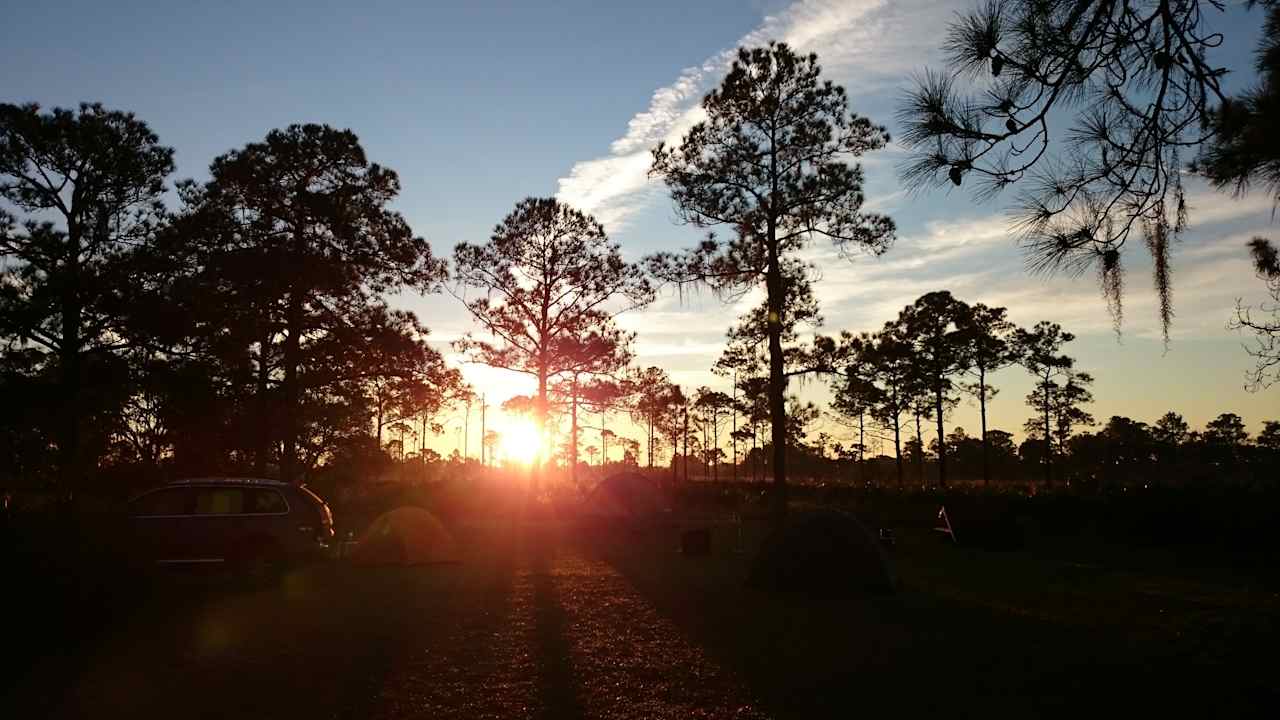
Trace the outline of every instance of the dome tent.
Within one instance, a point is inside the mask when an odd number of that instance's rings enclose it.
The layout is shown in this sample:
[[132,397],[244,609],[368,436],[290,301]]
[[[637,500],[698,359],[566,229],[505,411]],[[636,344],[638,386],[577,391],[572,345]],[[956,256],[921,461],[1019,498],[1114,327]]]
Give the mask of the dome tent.
[[874,535],[850,513],[828,510],[790,517],[783,528],[774,532],[764,543],[753,564],[748,581],[749,587],[771,590],[854,590],[888,593],[894,592],[896,584],[893,573]]
[[352,562],[362,565],[410,565],[457,561],[456,547],[451,535],[431,513],[421,508],[413,507],[401,507],[377,518],[362,535],[351,556]]
[[638,473],[621,473],[604,478],[589,494],[586,501],[588,514],[604,518],[638,520],[652,517],[667,509],[668,504],[659,483]]

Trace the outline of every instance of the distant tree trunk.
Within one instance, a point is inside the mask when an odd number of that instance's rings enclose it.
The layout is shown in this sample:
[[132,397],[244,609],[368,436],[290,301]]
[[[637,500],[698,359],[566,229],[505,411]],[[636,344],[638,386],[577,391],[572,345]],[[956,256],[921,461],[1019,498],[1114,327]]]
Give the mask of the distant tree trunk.
[[900,415],[895,415],[893,423],[894,431],[895,459],[897,482],[899,490],[904,489],[904,471],[901,447],[901,429],[900,431],[901,422]]
[[678,462],[678,458],[680,446],[679,427],[672,428],[671,440],[672,444],[671,475],[673,485],[679,482],[680,475],[680,465]]
[[651,412],[648,418],[648,467],[651,471],[654,466],[654,418]]
[[785,386],[784,358],[781,340],[784,290],[776,237],[775,220],[770,216],[767,229],[768,263],[766,276],[768,345],[770,361],[769,402],[773,450],[774,516],[776,524],[781,525],[787,515],[786,439]]
[[922,420],[920,411],[916,408],[914,412],[916,433],[917,437],[917,458],[918,476],[922,488],[926,486],[924,454],[922,439],[921,424]]
[[686,405],[683,409],[683,468],[684,482],[687,484],[689,480],[689,476],[688,472],[689,468],[689,426],[688,409]]
[[382,393],[382,388],[375,385],[376,389],[374,394],[375,410],[375,438],[379,449],[383,448],[383,431],[385,426],[384,413],[385,402]]
[[[539,357],[538,376],[538,395],[535,410],[539,445],[536,455],[536,459],[532,474],[532,491],[536,494],[540,489],[546,460],[544,456],[547,443],[548,408],[547,403],[547,383],[548,365],[546,356],[543,352]],[[544,309],[544,318],[546,313]]]
[[80,418],[83,412],[81,394],[81,328],[83,308],[79,296],[79,257],[80,249],[79,232],[69,222],[68,287],[62,292],[62,336],[59,345],[61,369],[61,414],[59,425],[58,452],[60,464],[59,475],[63,493],[68,491],[84,480],[81,476],[81,457]]
[[865,413],[859,412],[859,438],[857,462],[857,476],[859,484],[865,484],[864,465],[865,443],[865,434],[864,421]]
[[983,473],[983,479],[984,487],[989,487],[990,481],[990,459],[989,442],[987,432],[986,395],[985,368],[979,366],[979,399],[981,426]]
[[712,416],[711,425],[713,446],[710,455],[713,464],[711,469],[713,482],[718,482],[718,467],[719,463],[718,458],[719,451],[718,438],[718,410],[712,407]]
[[732,475],[732,479],[733,483],[737,483],[738,466],[737,445],[736,402],[737,376],[736,371],[733,376],[732,398],[731,409],[731,420],[732,424],[731,433],[732,450],[733,454]]
[[268,416],[269,407],[267,393],[269,378],[269,348],[271,340],[271,331],[265,330],[259,342],[258,363],[255,393],[255,398],[258,415],[256,436],[254,440],[254,474],[260,477],[265,477],[269,451],[271,422]]
[[708,449],[709,445],[708,440],[707,424],[704,417],[700,422],[702,438],[702,453],[704,469],[703,474],[704,480],[709,478],[710,474]]
[[1051,488],[1053,483],[1052,474],[1053,450],[1051,434],[1050,416],[1051,408],[1051,389],[1047,378],[1044,384],[1044,438],[1045,446],[1044,450],[1045,460],[1045,480],[1047,488]]
[[571,435],[570,444],[571,466],[570,479],[575,488],[577,485],[578,443],[578,432],[579,432],[577,415],[578,399],[578,378],[575,373],[571,382]]
[[758,444],[759,428],[754,418],[752,421],[752,471],[753,482],[761,482],[760,471],[760,456]]
[[285,407],[283,429],[283,455],[281,465],[281,479],[288,483],[296,483],[298,478],[298,456],[297,447],[300,428],[300,404],[301,394],[298,379],[298,372],[301,359],[302,293],[296,288],[290,291],[287,313],[287,332],[284,343],[283,362],[284,366],[283,391]]
[[600,434],[602,449],[602,456],[601,469],[607,468],[608,456],[607,438],[608,438],[606,426],[607,414],[603,409],[600,413]]
[[935,387],[935,408],[938,439],[938,468],[939,486],[945,489],[947,485],[946,466],[946,458],[947,452],[944,431],[943,400],[943,390],[940,382]]

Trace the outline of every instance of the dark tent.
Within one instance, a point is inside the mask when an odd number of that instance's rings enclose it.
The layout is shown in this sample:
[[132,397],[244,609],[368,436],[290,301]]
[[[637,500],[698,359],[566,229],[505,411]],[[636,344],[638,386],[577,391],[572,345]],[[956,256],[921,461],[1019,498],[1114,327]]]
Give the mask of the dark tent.
[[630,520],[651,519],[669,507],[662,489],[658,483],[638,473],[620,473],[604,479],[591,491],[586,500],[586,511],[588,515],[606,518]]
[[764,543],[754,562],[748,581],[748,586],[771,590],[819,590],[824,591],[855,590],[888,593],[895,589],[895,580],[891,569],[874,535],[850,513],[829,510],[790,517],[782,529],[774,532]]
[[351,556],[353,563],[365,565],[408,565],[457,561],[456,548],[452,536],[430,512],[416,507],[402,507],[387,513],[376,519],[360,538]]

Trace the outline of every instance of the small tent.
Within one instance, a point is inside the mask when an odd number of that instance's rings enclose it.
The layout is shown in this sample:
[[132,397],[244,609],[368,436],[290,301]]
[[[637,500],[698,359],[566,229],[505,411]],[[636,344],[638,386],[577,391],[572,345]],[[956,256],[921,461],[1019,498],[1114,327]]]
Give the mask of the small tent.
[[362,565],[410,565],[457,561],[456,546],[451,535],[431,513],[421,508],[413,507],[402,507],[384,514],[376,519],[362,535],[351,555],[352,562]]
[[895,589],[894,575],[876,539],[870,531],[851,514],[837,511],[824,511],[790,517],[786,524],[766,540],[755,560],[747,584],[757,589],[818,591],[857,590],[887,593]]
[[657,482],[638,473],[621,473],[605,478],[593,489],[586,499],[586,511],[588,515],[604,518],[631,520],[650,519],[668,508],[668,504],[661,487]]

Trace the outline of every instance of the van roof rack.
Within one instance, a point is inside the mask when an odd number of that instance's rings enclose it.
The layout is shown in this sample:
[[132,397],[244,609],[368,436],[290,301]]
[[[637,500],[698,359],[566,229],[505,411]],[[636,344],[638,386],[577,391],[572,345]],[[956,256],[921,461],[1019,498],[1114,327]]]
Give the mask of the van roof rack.
[[203,477],[199,478],[187,478],[171,481],[170,485],[187,484],[230,484],[285,486],[289,484],[282,481],[264,478],[242,477]]

